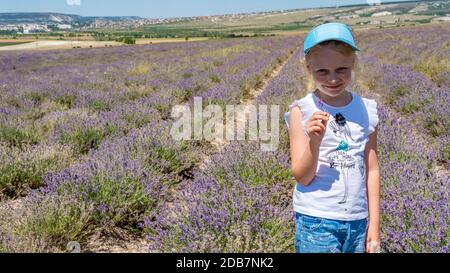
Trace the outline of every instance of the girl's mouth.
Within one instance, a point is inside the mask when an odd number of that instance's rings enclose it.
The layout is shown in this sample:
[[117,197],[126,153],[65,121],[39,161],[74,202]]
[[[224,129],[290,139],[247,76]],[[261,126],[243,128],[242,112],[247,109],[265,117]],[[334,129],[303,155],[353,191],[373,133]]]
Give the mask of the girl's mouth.
[[342,86],[342,84],[338,84],[340,85],[330,86],[325,85],[326,88],[331,89],[336,89]]

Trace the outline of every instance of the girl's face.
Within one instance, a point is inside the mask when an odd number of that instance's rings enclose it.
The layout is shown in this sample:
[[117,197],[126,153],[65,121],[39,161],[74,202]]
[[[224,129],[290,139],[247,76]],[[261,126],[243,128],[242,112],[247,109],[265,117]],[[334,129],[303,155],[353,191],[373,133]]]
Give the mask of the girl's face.
[[355,60],[355,54],[345,55],[334,48],[333,45],[321,47],[316,49],[310,53],[309,60],[307,67],[313,78],[317,88],[322,92],[329,96],[336,97],[343,93],[345,89],[350,83]]

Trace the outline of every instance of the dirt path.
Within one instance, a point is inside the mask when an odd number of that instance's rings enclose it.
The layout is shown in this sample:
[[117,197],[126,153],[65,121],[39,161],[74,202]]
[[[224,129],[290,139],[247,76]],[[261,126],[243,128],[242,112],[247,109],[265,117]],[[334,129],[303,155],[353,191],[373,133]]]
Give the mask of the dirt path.
[[7,210],[12,212],[14,217],[17,218],[21,217],[22,213],[23,215],[24,205],[24,201],[26,197],[20,197],[20,198],[8,200],[6,200],[2,202],[0,202],[0,210]]
[[0,47],[0,51],[6,51],[29,50],[38,50],[61,49],[68,49],[80,47],[80,48],[99,47],[112,46],[123,45],[123,43],[112,41],[80,41],[58,40],[43,40],[41,41],[37,41],[21,44]]
[[150,44],[169,43],[187,42],[204,41],[208,40],[211,38],[207,37],[192,37],[187,40],[184,38],[142,38],[136,39],[136,44]]
[[149,251],[148,247],[149,245],[148,241],[143,237],[141,237],[129,234],[126,230],[120,229],[116,229],[112,235],[104,235],[100,233],[96,233],[90,237],[88,242],[85,246],[81,246],[81,252],[108,253],[148,253]]
[[[36,40],[32,41],[26,41],[26,43],[11,45],[1,46],[0,51],[9,51],[32,50],[42,50],[61,49],[84,48],[91,48],[114,46],[124,45],[124,43],[113,41],[89,41],[55,40]],[[187,42],[184,38],[172,39],[137,39],[136,43],[137,45],[148,44],[171,43],[188,42],[205,41],[210,38],[206,38],[201,37],[197,38],[190,38]],[[5,42],[16,42],[21,40],[2,40]]]
[[[254,88],[249,91],[249,95],[241,101],[240,105],[249,105],[253,104],[255,100],[258,96],[262,94],[272,80],[277,77],[285,65],[290,59],[294,53],[298,49],[295,49],[285,60],[274,69],[270,75],[263,80],[261,84]],[[217,149],[216,153],[220,153],[223,149],[228,143],[227,140],[221,138],[217,138],[210,143]],[[202,170],[204,170],[210,161],[210,156],[205,156],[202,161],[199,168]],[[235,123],[244,122],[245,117],[241,115],[237,115]]]

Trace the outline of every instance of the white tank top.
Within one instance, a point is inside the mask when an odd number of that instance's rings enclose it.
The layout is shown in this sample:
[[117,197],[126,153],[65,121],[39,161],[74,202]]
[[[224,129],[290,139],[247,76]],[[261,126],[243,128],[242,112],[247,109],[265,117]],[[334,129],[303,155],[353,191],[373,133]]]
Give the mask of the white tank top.
[[368,215],[368,209],[366,191],[366,171],[364,159],[365,146],[368,140],[368,136],[374,131],[378,121],[377,104],[375,100],[362,98],[352,91],[352,101],[344,107],[334,107],[322,102],[312,91],[302,99],[293,102],[289,107],[289,111],[285,113],[285,120],[289,129],[290,109],[298,105],[302,112],[302,124],[304,129],[308,120],[315,111],[325,111],[331,114],[327,124],[327,128],[320,147],[316,175],[308,186],[304,186],[299,183],[295,186],[293,197],[293,206],[295,211],[307,215],[331,219],[347,221],[365,219]]

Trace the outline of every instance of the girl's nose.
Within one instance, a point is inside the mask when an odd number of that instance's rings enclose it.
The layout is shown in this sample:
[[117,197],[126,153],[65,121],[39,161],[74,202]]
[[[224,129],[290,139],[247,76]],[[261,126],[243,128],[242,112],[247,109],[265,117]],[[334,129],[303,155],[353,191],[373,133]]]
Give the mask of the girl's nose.
[[329,81],[332,83],[334,83],[338,81],[339,79],[339,75],[338,77],[337,73],[333,72],[331,73],[330,74]]

